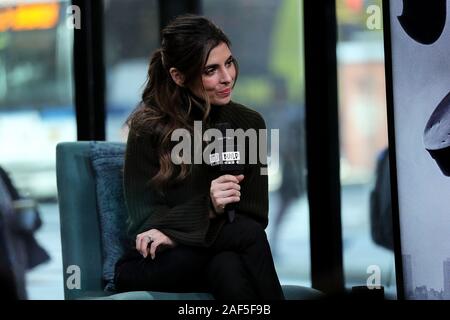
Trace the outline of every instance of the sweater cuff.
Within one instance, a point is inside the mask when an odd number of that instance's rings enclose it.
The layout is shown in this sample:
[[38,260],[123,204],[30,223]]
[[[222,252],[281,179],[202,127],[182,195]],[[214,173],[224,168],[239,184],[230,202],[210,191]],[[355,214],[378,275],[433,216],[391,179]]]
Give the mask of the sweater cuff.
[[209,198],[208,203],[209,203],[208,207],[209,213],[209,217],[210,219],[217,218],[218,216],[218,215],[214,208],[214,205],[213,205],[211,197],[208,194],[208,200]]

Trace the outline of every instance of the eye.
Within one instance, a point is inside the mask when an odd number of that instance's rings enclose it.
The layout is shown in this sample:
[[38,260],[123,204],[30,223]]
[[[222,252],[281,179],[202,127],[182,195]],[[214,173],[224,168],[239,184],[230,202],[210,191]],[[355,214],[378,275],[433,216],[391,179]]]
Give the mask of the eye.
[[210,68],[210,69],[205,70],[205,72],[203,72],[207,75],[211,75],[214,74],[215,70],[214,68]]
[[226,62],[226,66],[230,66],[235,62],[233,61],[235,60],[231,59]]

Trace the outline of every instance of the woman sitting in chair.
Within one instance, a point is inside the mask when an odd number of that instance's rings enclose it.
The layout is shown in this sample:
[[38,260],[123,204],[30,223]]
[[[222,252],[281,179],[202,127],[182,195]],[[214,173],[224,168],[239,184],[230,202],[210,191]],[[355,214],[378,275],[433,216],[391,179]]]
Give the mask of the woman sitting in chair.
[[[128,210],[128,233],[133,245],[116,264],[115,283],[118,291],[137,291],[193,292],[210,291],[216,299],[284,299],[265,231],[268,221],[268,177],[261,172],[265,163],[260,161],[255,164],[246,164],[242,175],[225,174],[204,163],[198,164],[193,162],[177,164],[172,155],[174,144],[172,135],[176,129],[183,128],[193,136],[195,132],[194,121],[199,121],[204,128],[215,128],[218,123],[228,123],[235,129],[265,129],[265,122],[259,113],[231,100],[231,94],[236,82],[238,71],[236,60],[230,50],[230,41],[220,29],[203,16],[185,15],[175,19],[162,32],[162,47],[153,53],[148,70],[148,80],[142,95],[142,102],[128,119],[129,133],[125,160],[124,177],[125,198]],[[234,204],[236,215],[234,219],[227,219],[227,204]]]

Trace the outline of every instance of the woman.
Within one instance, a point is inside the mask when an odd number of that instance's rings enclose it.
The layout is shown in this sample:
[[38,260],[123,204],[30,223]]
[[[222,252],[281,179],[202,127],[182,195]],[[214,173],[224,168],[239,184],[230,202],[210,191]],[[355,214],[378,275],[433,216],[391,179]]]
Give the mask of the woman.
[[[205,129],[214,128],[217,123],[229,122],[235,129],[265,129],[265,122],[257,112],[231,101],[231,93],[238,75],[237,64],[230,51],[230,41],[220,29],[204,17],[192,15],[185,15],[177,18],[162,31],[162,47],[153,54],[149,67],[147,84],[143,92],[141,106],[128,118],[129,132],[125,161],[124,178],[125,197],[129,215],[128,221],[128,233],[133,240],[133,246],[116,264],[115,283],[118,291],[144,290],[175,292],[209,291],[218,299],[284,299],[283,293],[275,269],[267,238],[264,230],[268,222],[268,190],[267,175],[261,175],[262,164],[247,164],[242,175],[221,174],[206,164],[173,164],[171,153],[174,143],[170,138],[175,129],[184,128],[194,135],[194,121],[201,121]],[[233,222],[228,222],[224,213],[225,205],[235,203],[236,216]]]

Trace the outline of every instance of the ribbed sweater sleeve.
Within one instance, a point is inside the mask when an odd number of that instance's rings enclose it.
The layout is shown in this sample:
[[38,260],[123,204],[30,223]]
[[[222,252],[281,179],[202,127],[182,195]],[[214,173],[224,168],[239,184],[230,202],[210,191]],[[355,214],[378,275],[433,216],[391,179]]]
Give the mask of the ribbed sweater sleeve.
[[203,245],[209,225],[208,211],[209,207],[209,198],[207,194],[199,194],[191,198],[187,202],[170,207],[163,194],[150,186],[148,182],[157,172],[159,168],[156,154],[149,139],[137,136],[131,127],[128,139],[125,159],[124,176],[124,187],[125,199],[128,211],[128,235],[134,238],[138,234],[153,228],[159,230],[178,243],[190,245]]

